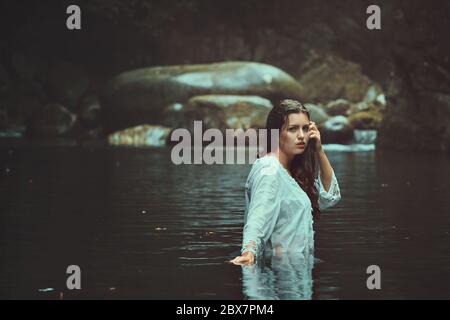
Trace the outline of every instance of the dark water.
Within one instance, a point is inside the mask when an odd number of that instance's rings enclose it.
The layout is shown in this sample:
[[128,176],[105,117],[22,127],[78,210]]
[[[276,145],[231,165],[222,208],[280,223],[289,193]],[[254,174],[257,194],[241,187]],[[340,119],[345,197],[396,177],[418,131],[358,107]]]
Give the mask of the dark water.
[[[3,143],[0,147],[1,242],[0,247],[0,298],[58,298],[61,291],[65,298],[221,299],[293,299],[302,298],[325,299],[375,299],[450,298],[450,224],[449,157],[413,153],[363,152],[359,153],[327,152],[339,181],[343,198],[338,205],[324,212],[315,223],[316,237],[315,264],[297,257],[274,258],[249,269],[224,263],[238,253],[241,243],[244,203],[244,184],[250,165],[189,165],[175,166],[170,162],[170,149],[135,149],[98,146],[58,146]],[[73,292],[66,289],[66,268],[70,265],[79,265],[82,273],[82,290]],[[374,264],[381,268],[381,290],[368,290],[366,286],[366,267]],[[38,290],[52,287],[47,293]]]

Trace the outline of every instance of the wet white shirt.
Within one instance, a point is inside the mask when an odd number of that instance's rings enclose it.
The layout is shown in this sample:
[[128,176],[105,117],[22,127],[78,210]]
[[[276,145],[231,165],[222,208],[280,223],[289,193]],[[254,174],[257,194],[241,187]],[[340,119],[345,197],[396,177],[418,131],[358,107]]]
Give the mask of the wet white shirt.
[[313,284],[312,271],[314,263],[314,259],[313,254],[294,253],[290,252],[279,256],[273,255],[268,259],[262,263],[242,266],[242,291],[246,300],[311,300],[313,297]]
[[[312,252],[314,245],[314,233],[313,228],[312,205],[310,199],[275,156],[265,156],[255,160],[245,184],[245,196],[246,200],[245,221],[241,253],[249,250],[259,257],[264,251],[279,255],[286,252],[304,253],[305,251]],[[320,178],[320,171],[315,181],[315,185],[319,193],[318,205],[321,211],[336,204],[341,198],[339,186],[333,170],[330,188],[326,192]]]

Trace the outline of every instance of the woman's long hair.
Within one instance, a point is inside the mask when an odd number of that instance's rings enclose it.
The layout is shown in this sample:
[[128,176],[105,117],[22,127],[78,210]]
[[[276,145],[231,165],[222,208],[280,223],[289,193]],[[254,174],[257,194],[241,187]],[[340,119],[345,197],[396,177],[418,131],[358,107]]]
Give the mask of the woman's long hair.
[[[320,213],[318,202],[318,192],[314,184],[317,169],[316,165],[315,144],[315,140],[310,140],[303,154],[299,154],[295,156],[291,163],[290,170],[294,179],[305,192],[308,196],[312,204],[313,212],[315,216]],[[296,113],[305,113],[310,121],[310,111],[299,102],[299,101],[291,99],[285,99],[275,103],[267,118],[266,124],[267,134],[267,153],[271,152],[272,148],[270,136],[271,129],[278,129],[281,135],[281,131],[285,129],[289,114]]]

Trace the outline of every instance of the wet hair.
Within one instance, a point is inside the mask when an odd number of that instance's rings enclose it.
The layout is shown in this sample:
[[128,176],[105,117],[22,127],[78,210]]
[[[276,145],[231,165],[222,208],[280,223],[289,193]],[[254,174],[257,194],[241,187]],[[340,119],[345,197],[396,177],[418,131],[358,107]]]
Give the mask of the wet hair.
[[[292,161],[289,169],[293,177],[298,184],[305,192],[311,201],[314,215],[318,215],[320,212],[318,204],[318,191],[314,184],[317,168],[315,151],[315,140],[310,140],[303,154],[295,155]],[[271,129],[278,129],[280,133],[286,128],[289,114],[296,113],[304,113],[311,121],[310,113],[308,109],[299,101],[292,99],[283,99],[274,103],[274,106],[268,115],[266,123],[267,135],[267,151],[268,153],[272,151],[270,136]]]

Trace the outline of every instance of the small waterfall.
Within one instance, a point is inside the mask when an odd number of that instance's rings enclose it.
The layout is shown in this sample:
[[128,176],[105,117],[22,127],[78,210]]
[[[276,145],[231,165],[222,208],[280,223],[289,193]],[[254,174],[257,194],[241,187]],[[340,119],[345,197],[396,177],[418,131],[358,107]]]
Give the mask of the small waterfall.
[[377,134],[377,130],[354,130],[354,137],[355,143],[360,144],[373,144],[376,142]]
[[324,144],[324,149],[327,151],[353,152],[360,152],[375,151],[375,144],[377,136],[377,130],[354,130],[354,140],[352,144]]

